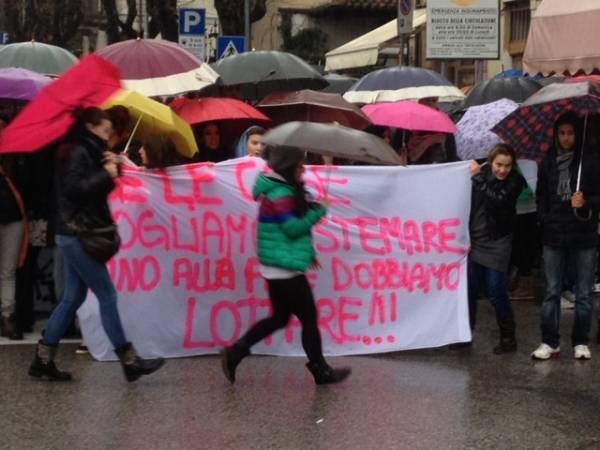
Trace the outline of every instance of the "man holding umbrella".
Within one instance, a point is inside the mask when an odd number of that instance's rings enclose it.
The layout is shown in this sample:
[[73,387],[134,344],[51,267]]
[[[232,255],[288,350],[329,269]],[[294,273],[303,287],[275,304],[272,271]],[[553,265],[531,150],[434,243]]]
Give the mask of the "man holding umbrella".
[[546,283],[546,292],[542,308],[542,343],[532,354],[533,359],[546,360],[560,355],[560,298],[563,276],[568,264],[573,264],[576,275],[576,301],[572,340],[575,359],[587,360],[592,357],[588,345],[592,314],[592,292],[598,235],[598,213],[600,209],[600,179],[598,175],[598,162],[593,152],[586,152],[582,145],[584,134],[581,129],[581,120],[574,113],[567,113],[558,118],[554,127],[554,146],[539,168],[536,196],[539,217],[543,233],[543,260]]

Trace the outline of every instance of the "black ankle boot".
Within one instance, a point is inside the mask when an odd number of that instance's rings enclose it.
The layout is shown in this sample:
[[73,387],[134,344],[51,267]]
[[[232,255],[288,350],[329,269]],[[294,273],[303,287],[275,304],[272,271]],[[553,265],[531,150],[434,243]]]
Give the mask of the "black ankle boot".
[[143,359],[139,357],[131,343],[127,343],[124,347],[115,350],[116,353],[121,363],[125,377],[128,382],[133,382],[140,378],[141,376],[150,374],[156,371],[164,365],[165,361],[163,358],[151,359]]
[[332,368],[324,361],[320,363],[308,362],[306,366],[313,376],[317,385],[335,383],[340,382],[347,378],[351,374],[351,369],[348,367],[337,369]]
[[502,337],[498,345],[494,347],[493,352],[495,354],[500,354],[511,353],[516,352],[517,348],[517,343],[514,337],[510,338],[510,337],[506,338]]
[[472,340],[470,341],[453,343],[448,345],[448,349],[451,350],[456,350],[469,349],[473,346],[473,342]]
[[250,350],[245,346],[239,343],[237,343],[232,346],[224,348],[220,351],[221,357],[222,370],[226,377],[232,384],[235,383],[235,375],[237,367],[242,360],[244,358],[250,354]]
[[34,359],[29,368],[29,375],[36,378],[41,378],[45,377],[52,381],[70,381],[72,378],[69,372],[60,371],[55,365],[54,360],[57,350],[57,346],[48,346],[39,341]]
[[4,328],[6,333],[6,337],[10,340],[23,340],[23,334],[20,327],[15,314],[13,314],[6,319],[5,318],[4,324]]
[[8,337],[8,336],[6,332],[6,320],[8,320],[4,317],[0,317],[0,337]]
[[498,345],[494,347],[493,352],[495,354],[500,354],[516,352],[517,348],[517,344],[515,334],[516,325],[515,324],[514,315],[511,310],[511,313],[502,315],[497,313],[496,316],[500,331],[500,341]]

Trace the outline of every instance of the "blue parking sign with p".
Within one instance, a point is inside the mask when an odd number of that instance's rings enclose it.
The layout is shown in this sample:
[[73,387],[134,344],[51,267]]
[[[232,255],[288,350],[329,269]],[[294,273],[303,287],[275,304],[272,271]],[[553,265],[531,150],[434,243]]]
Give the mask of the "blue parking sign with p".
[[206,19],[206,9],[196,9],[186,8],[179,10],[179,35],[202,35],[205,33]]

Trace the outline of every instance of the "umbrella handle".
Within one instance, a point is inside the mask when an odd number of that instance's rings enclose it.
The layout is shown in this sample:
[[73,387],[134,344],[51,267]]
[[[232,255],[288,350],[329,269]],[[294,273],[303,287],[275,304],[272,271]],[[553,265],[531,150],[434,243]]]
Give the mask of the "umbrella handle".
[[576,191],[578,192],[580,190],[582,167],[583,154],[584,150],[587,131],[587,129],[588,113],[586,113],[584,121],[584,127],[581,148],[581,153],[579,165],[578,169],[578,173],[576,187]]
[[144,114],[142,113],[138,119],[134,128],[128,140],[124,150],[123,152],[124,154],[128,154],[128,151],[131,143],[136,132]]
[[328,194],[330,184],[331,172],[331,166],[328,166],[327,175],[326,177],[325,188],[324,198],[327,199],[329,196],[329,192]]

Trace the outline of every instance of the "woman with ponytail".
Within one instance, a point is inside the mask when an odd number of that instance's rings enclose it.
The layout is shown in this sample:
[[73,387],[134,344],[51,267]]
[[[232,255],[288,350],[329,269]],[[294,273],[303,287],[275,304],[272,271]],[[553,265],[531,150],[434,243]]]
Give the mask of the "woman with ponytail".
[[305,153],[297,149],[286,147],[268,148],[267,159],[272,172],[259,175],[253,191],[254,198],[260,202],[258,222],[258,254],[261,275],[266,279],[272,310],[271,316],[258,322],[240,339],[233,345],[222,350],[222,368],[228,380],[234,384],[236,368],[243,358],[249,355],[252,346],[288,324],[293,313],[302,323],[302,344],[309,361],[307,367],[314,377],[316,384],[334,383],[344,380],[350,373],[350,368],[334,369],[329,366],[323,356],[321,338],[318,326],[318,316],[313,294],[305,274],[308,269],[320,267],[312,241],[312,229],[326,214],[326,203],[316,203],[310,200],[302,182]]

